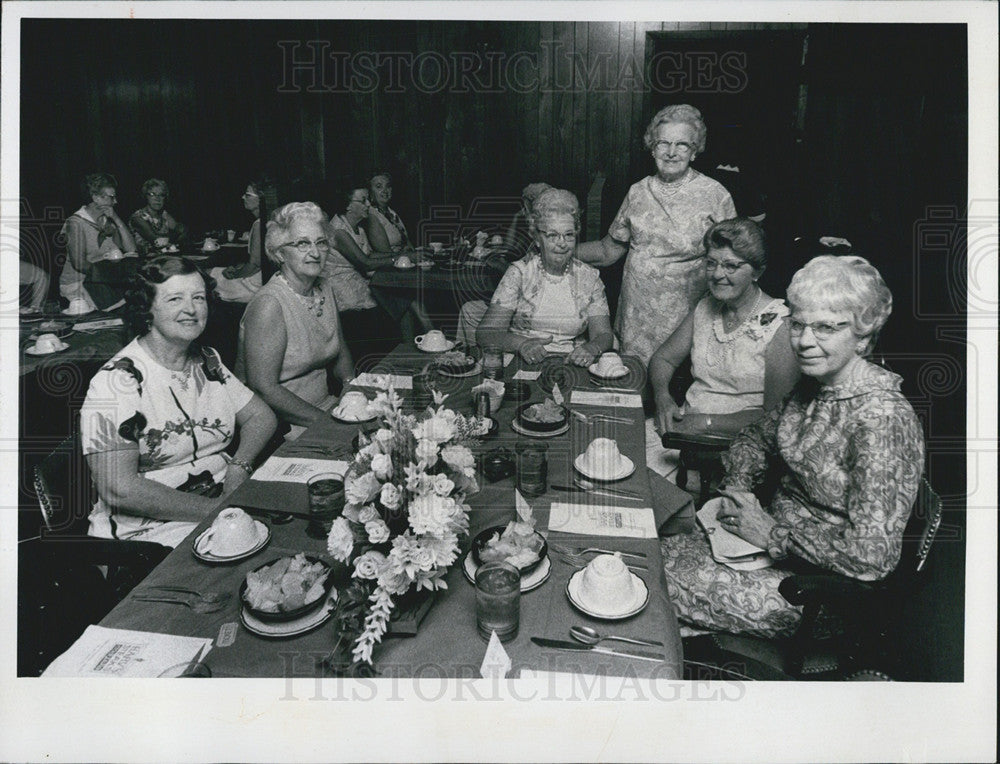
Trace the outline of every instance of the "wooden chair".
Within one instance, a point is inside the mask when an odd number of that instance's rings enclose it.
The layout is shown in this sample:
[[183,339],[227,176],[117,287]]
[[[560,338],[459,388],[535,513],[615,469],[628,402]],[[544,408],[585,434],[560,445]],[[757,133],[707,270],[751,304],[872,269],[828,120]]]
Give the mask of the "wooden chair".
[[[697,676],[699,667],[709,669],[714,677],[772,680],[807,679],[889,679],[895,650],[889,642],[892,630],[900,622],[903,607],[917,592],[926,579],[926,566],[942,517],[941,499],[923,479],[904,534],[901,558],[895,570],[882,581],[865,582],[817,569],[808,573],[792,575],[781,582],[778,590],[789,603],[803,608],[802,620],[794,635],[786,639],[766,640],[741,635],[717,634],[684,640],[685,660],[691,660],[690,675]],[[834,633],[830,633],[830,622],[843,625]]]

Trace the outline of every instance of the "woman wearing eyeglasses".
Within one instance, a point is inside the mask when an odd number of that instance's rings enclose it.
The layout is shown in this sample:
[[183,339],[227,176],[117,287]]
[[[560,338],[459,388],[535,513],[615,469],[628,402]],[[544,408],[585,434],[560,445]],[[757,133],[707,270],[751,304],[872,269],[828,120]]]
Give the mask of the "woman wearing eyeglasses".
[[236,374],[268,403],[281,420],[292,426],[291,437],[296,437],[310,424],[328,417],[326,412],[334,401],[327,388],[327,367],[332,366],[335,375],[345,382],[353,377],[353,360],[343,338],[336,301],[330,284],[321,276],[330,247],[325,213],[313,202],[296,202],[285,205],[274,212],[267,226],[265,242],[266,256],[280,269],[249,302],[240,327]]
[[[749,218],[736,218],[714,224],[703,237],[707,253],[704,263],[709,292],[650,358],[649,371],[657,408],[656,428],[662,433],[677,430],[733,434],[781,402],[798,378],[798,368],[789,345],[788,328],[783,319],[789,312],[783,301],[767,295],[757,283],[767,264],[764,232]],[[690,354],[693,382],[687,390],[684,408],[678,407],[668,389],[676,370]]]
[[[724,460],[726,469],[724,499],[716,516],[723,528],[766,551],[765,561],[774,566],[753,570],[739,570],[714,562],[703,531],[664,539],[661,544],[669,593],[682,621],[690,627],[774,637],[793,631],[801,614],[780,595],[777,584],[804,563],[862,581],[880,580],[894,570],[900,558],[902,534],[917,494],[924,458],[924,440],[917,417],[901,391],[901,378],[866,360],[892,308],[892,297],[878,271],[860,256],[820,256],[796,273],[788,289],[790,345],[803,376],[783,404],[740,432]],[[771,466],[782,471],[779,487],[765,509],[753,494]]]
[[568,191],[550,188],[539,196],[534,205],[531,222],[532,233],[541,251],[511,264],[494,293],[490,305],[477,330],[477,339],[481,346],[493,345],[518,354],[529,363],[539,363],[548,353],[566,353],[568,363],[588,367],[604,352],[612,348],[613,337],[608,306],[599,272],[574,257],[580,224],[579,206],[576,197]]
[[645,363],[703,296],[705,289],[703,236],[713,223],[737,216],[730,194],[722,185],[693,169],[690,163],[705,149],[707,129],[698,110],[688,105],[671,105],[658,112],[647,127],[644,140],[656,163],[656,174],[640,181],[631,187],[606,236],[602,240],[579,245],[577,255],[584,262],[601,267],[615,263],[627,252],[616,324],[624,352],[641,358]]
[[244,263],[223,268],[218,267],[211,270],[210,274],[216,281],[216,292],[221,299],[227,302],[246,303],[256,294],[265,279],[262,272],[261,249],[261,223],[277,205],[277,191],[273,181],[265,177],[248,183],[241,199],[244,209],[255,217],[250,229],[248,241],[248,260]]
[[175,220],[164,207],[169,196],[169,189],[165,181],[157,178],[150,178],[142,184],[141,193],[147,202],[146,206],[134,212],[129,219],[129,225],[139,249],[145,253],[162,249],[183,239],[186,234],[186,227]]

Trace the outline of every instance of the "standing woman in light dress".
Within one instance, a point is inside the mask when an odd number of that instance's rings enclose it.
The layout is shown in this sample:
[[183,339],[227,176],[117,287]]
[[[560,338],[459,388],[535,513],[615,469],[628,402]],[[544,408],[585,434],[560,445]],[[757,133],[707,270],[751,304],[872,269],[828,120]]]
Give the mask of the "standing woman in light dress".
[[716,222],[737,216],[731,196],[722,185],[693,169],[690,163],[705,149],[707,129],[698,109],[684,104],[668,106],[656,114],[646,130],[645,143],[656,164],[656,174],[633,184],[604,239],[579,245],[576,257],[596,267],[612,265],[627,253],[616,325],[624,353],[637,356],[647,363],[655,350],[666,340],[704,294],[706,283],[703,265],[705,232]]

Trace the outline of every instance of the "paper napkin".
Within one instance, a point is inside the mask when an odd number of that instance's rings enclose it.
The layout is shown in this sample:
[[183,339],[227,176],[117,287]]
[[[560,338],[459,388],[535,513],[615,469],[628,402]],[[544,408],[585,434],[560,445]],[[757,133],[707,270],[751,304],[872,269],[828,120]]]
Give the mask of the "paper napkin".
[[493,631],[490,638],[480,670],[481,677],[486,678],[496,677],[505,679],[512,666],[512,662],[495,631]]
[[534,525],[533,512],[532,508],[517,489],[515,489],[515,505],[517,516],[520,521]]
[[716,516],[726,499],[720,497],[708,501],[697,513],[697,519],[706,532],[713,556],[716,561],[739,570],[752,570],[770,566],[774,562],[764,549],[743,539],[725,529]]

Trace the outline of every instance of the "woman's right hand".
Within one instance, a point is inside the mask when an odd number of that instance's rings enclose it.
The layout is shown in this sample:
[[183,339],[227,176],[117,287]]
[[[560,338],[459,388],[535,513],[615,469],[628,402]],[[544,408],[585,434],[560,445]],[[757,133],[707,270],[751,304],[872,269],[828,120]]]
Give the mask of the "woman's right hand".
[[539,363],[545,358],[546,354],[544,347],[545,341],[540,339],[532,338],[524,341],[518,348],[518,354],[528,363],[534,364]]
[[656,428],[659,434],[663,435],[676,429],[676,425],[684,419],[684,410],[678,406],[671,395],[667,394],[657,398],[656,403],[657,410],[656,423]]

